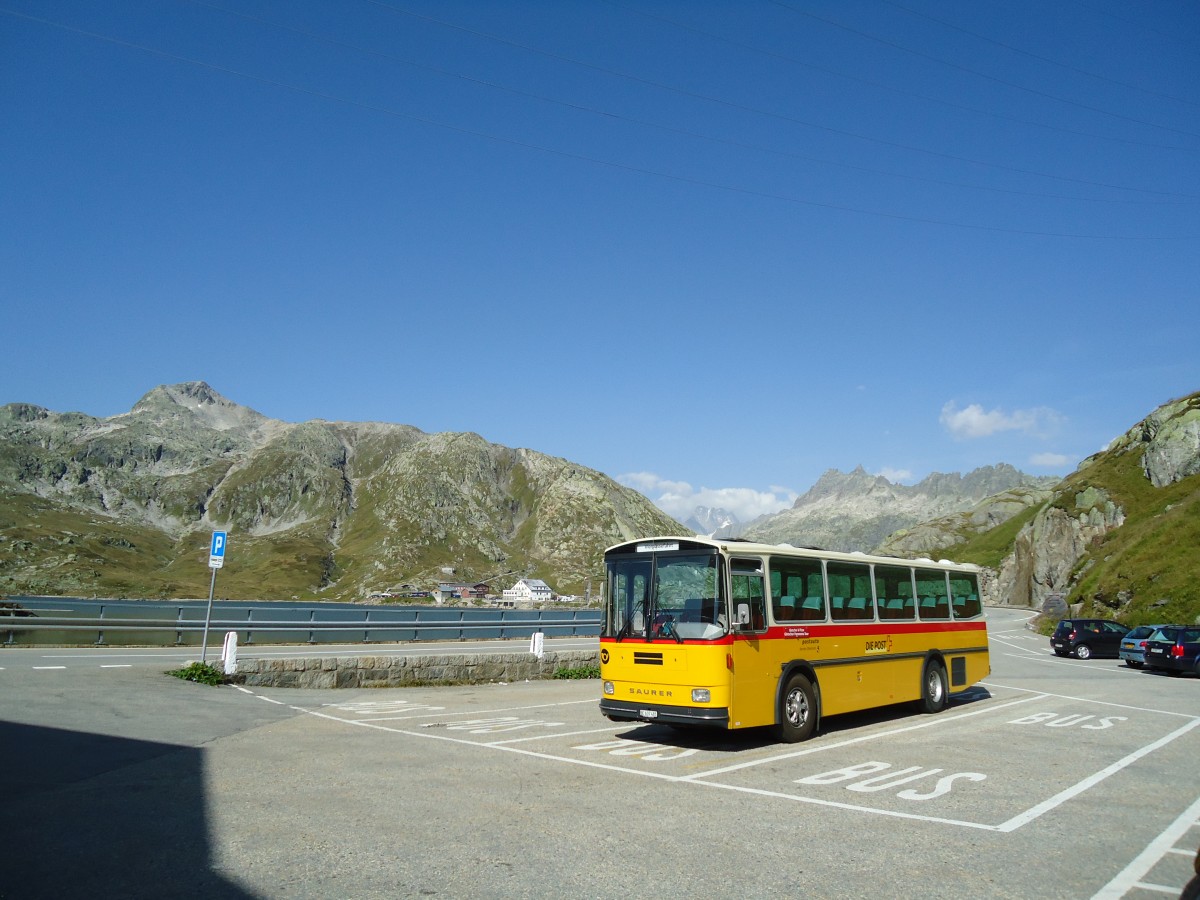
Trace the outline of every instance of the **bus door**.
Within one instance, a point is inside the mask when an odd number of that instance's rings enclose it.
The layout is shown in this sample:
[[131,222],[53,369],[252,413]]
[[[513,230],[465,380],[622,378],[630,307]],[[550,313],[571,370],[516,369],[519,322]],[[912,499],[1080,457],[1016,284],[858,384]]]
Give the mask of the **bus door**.
[[767,626],[763,563],[760,558],[734,558],[730,560],[731,595],[734,640],[731,651],[732,670],[731,675],[730,727],[746,727],[773,724],[776,684],[779,674],[778,664],[773,664],[773,656],[765,639]]

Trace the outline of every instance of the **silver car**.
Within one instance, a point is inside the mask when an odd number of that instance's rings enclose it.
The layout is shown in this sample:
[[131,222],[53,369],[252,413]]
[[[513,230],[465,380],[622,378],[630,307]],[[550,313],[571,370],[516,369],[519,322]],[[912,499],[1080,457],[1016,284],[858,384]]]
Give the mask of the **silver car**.
[[1150,636],[1158,629],[1167,626],[1161,625],[1145,625],[1136,627],[1122,637],[1118,651],[1118,656],[1128,667],[1141,668],[1144,664],[1144,655],[1146,643]]

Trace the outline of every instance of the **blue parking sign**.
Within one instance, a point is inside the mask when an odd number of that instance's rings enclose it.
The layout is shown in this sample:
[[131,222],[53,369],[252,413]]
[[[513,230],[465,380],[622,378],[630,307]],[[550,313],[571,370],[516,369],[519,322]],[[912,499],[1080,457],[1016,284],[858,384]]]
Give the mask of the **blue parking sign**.
[[210,550],[209,567],[214,569],[221,568],[223,564],[227,540],[227,532],[223,531],[213,531]]

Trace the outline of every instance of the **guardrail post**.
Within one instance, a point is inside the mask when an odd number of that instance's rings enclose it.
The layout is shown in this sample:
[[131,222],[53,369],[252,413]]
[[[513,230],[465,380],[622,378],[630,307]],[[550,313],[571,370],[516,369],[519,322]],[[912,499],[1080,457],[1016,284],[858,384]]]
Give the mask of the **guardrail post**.
[[364,623],[367,626],[364,631],[363,643],[367,643],[369,636],[369,622],[370,612],[368,609],[365,613]]
[[[252,641],[252,631],[247,626],[247,632],[246,643],[251,645]],[[250,621],[251,623],[253,612],[253,608],[249,608],[247,614],[247,621],[249,627]]]
[[465,612],[460,609],[459,612],[459,638],[460,642],[465,641],[465,629],[464,625],[465,621]]
[[184,608],[178,607],[177,625],[175,643],[177,646],[182,644],[182,625]]
[[[104,645],[104,633],[103,628],[98,630],[98,635],[96,643],[98,645]],[[99,619],[103,620],[104,614],[104,605],[100,605]]]
[[310,610],[310,617],[309,621],[310,625],[308,640],[308,644],[314,644],[315,642],[313,623],[315,622],[315,610]]

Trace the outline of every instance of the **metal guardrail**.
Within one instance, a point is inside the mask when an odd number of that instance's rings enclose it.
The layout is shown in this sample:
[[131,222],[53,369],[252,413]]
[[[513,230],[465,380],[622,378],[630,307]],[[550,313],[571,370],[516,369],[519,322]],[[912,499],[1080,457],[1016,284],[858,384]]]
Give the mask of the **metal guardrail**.
[[[379,618],[372,620],[370,611],[366,611],[361,621],[340,621],[318,620],[314,609],[305,620],[253,619],[253,610],[249,610],[245,619],[213,619],[208,626],[215,633],[238,631],[240,644],[253,644],[255,632],[308,634],[305,643],[315,644],[350,633],[362,635],[361,642],[370,644],[372,634],[389,633],[394,636],[375,640],[392,642],[443,639],[502,639],[528,636],[537,631],[573,636],[593,636],[599,633],[599,617],[559,619],[530,616],[527,611],[522,618],[505,619],[503,613],[494,620],[466,619],[462,615],[456,620],[444,618],[423,620],[418,615],[411,619]],[[175,645],[186,643],[183,635],[205,631],[205,618],[184,618],[182,607],[177,618],[143,618],[105,617],[102,606],[100,616],[0,615],[0,644],[14,645],[17,633],[60,632],[96,632],[95,644],[131,644],[137,641],[112,639],[111,634],[147,637],[151,633],[173,632]]]

